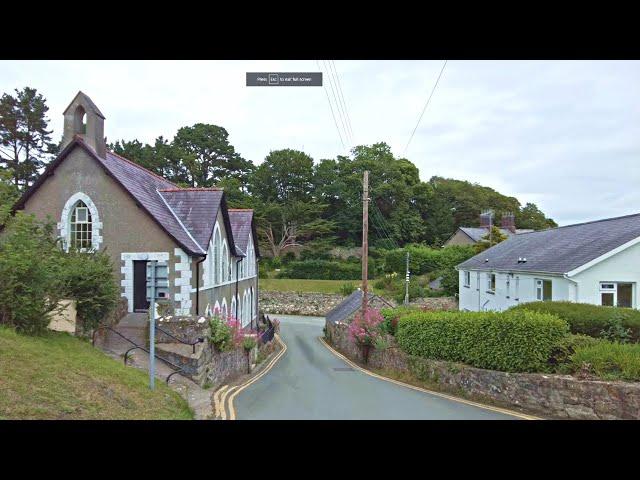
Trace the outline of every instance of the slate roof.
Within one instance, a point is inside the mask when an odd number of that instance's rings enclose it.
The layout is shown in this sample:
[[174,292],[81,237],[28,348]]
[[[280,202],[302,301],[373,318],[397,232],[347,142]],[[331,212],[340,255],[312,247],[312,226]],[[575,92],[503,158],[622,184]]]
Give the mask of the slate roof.
[[[640,236],[640,213],[626,216],[600,220],[539,231],[515,235],[458,265],[458,269],[489,270],[499,270],[561,274],[567,273]],[[518,258],[526,258],[526,263],[518,263]]]
[[184,189],[174,188],[160,190],[159,193],[165,200],[184,226],[199,245],[206,251],[214,228],[217,215],[221,205],[223,195],[223,191],[219,189]]
[[[476,242],[479,242],[488,232],[488,228],[478,227],[459,227],[463,232]],[[500,232],[505,236],[510,237],[514,235],[514,234],[510,229],[499,228]],[[533,232],[535,230],[529,229],[516,229],[516,234],[527,233]]]
[[[246,254],[250,234],[252,236],[252,226],[253,210],[249,209],[228,209],[229,217],[232,233],[237,246],[242,252]],[[254,237],[254,250],[257,244]]]
[[[223,191],[216,188],[181,188],[160,176],[115,153],[108,151],[103,159],[78,136],[67,145],[54,161],[50,163],[42,174],[14,205],[14,211],[22,208],[27,200],[53,172],[56,168],[75,146],[81,147],[103,167],[106,173],[125,189],[142,208],[189,254],[199,256],[205,255],[215,224],[217,213],[222,207],[226,231],[230,232],[229,241],[231,251],[237,256],[234,239]],[[250,218],[249,229],[255,229]]]
[[[358,310],[362,304],[362,299],[363,291],[358,289],[348,296],[325,316],[326,320],[332,323],[343,321]],[[390,307],[393,306],[380,297],[369,292],[368,293],[368,298],[370,302],[374,299],[380,299],[382,302],[388,304]]]

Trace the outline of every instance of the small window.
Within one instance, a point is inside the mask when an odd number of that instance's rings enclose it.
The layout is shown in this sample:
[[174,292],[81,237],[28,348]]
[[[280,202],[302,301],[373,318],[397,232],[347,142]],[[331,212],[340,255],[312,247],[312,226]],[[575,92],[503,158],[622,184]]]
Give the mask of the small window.
[[487,287],[488,291],[493,292],[495,292],[496,284],[496,274],[492,273],[488,274],[487,275]]
[[548,280],[536,279],[536,299],[539,301],[552,301],[552,281]]
[[470,272],[468,271],[464,271],[464,286],[466,287],[470,287]]

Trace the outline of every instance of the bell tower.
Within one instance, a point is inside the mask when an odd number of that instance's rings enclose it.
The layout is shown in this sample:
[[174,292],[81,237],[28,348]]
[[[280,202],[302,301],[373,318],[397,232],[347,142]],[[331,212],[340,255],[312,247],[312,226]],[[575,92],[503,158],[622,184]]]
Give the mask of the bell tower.
[[104,116],[89,97],[82,92],[80,90],[64,112],[64,128],[62,148],[66,147],[73,139],[75,136],[79,136],[88,145],[96,152],[99,157],[104,158],[106,154],[106,144],[104,136]]

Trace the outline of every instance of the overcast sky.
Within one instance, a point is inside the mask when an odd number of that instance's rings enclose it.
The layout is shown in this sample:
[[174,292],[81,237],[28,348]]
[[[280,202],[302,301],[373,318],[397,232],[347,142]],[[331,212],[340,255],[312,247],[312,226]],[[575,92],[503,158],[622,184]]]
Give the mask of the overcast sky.
[[[561,225],[571,223],[640,212],[640,61],[449,61],[405,156],[418,166],[423,181],[435,175],[477,182],[518,198],[521,202],[532,201]],[[137,139],[150,143],[160,134],[171,140],[178,128],[200,122],[225,126],[238,153],[259,164],[272,149],[301,148],[317,161],[345,153],[332,117],[327,96],[334,97],[326,74],[323,87],[245,87],[245,72],[293,71],[320,71],[316,60],[296,61],[0,61],[0,92],[12,92],[14,88],[34,87],[46,97],[56,142],[62,134],[62,112],[79,89],[89,95],[106,117],[105,131],[108,141]],[[440,61],[340,61],[335,62],[353,131],[353,145],[386,141],[397,156],[401,156],[444,62]]]

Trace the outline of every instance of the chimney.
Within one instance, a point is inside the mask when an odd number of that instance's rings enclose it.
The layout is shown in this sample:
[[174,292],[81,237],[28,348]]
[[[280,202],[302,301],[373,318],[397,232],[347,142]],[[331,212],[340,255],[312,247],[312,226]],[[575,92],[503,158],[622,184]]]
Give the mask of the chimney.
[[480,227],[489,229],[489,227],[493,224],[492,219],[494,211],[487,209],[489,210],[483,210],[480,215]]
[[515,218],[514,214],[512,212],[508,212],[502,215],[501,228],[508,230],[515,234],[516,233]]

